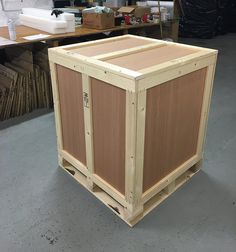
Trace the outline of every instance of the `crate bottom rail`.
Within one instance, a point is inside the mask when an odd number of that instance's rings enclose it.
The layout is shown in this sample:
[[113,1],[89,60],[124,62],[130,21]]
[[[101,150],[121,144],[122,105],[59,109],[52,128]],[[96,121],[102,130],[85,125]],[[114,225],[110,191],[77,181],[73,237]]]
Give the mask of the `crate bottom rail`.
[[[144,192],[142,199],[143,210],[139,214],[132,217],[128,212],[125,200],[122,202],[118,202],[114,197],[114,188],[111,188],[110,193],[111,194],[107,193],[108,189],[104,190],[102,188],[106,182],[104,181],[95,174],[90,174],[85,166],[76,160],[74,158],[64,151],[62,151],[60,167],[70,175],[78,182],[88,190],[98,199],[103,203],[125,222],[132,227],[137,223],[150,212],[160,204],[180,187],[185,183],[194,175],[200,170],[202,164],[202,160],[196,161],[196,156],[191,162],[187,162],[168,175],[159,182],[152,188],[149,190],[153,193],[147,198],[148,192]],[[92,186],[90,185],[92,180]],[[152,190],[155,189],[155,192]]]

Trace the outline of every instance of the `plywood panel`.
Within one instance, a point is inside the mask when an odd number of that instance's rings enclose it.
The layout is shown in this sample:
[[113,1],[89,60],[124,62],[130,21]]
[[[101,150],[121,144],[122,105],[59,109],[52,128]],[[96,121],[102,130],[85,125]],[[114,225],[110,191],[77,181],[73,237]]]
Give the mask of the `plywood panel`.
[[167,82],[149,89],[148,88],[147,95],[146,124],[145,133],[145,143],[143,190],[144,192],[183,163],[196,154],[202,103],[205,83],[206,72],[206,68],[191,73],[176,79]]
[[131,38],[120,38],[119,40],[113,41],[108,42],[100,44],[87,46],[76,49],[72,49],[71,51],[81,54],[85,56],[94,56],[107,53],[113,52],[117,51],[131,48],[135,47],[149,44],[153,43],[153,41],[149,41],[139,38],[133,38],[129,37]]
[[81,74],[72,70],[66,68],[62,66],[57,65],[58,87],[60,103],[60,107],[62,128],[62,135],[63,149],[73,156],[81,162],[86,165],[85,139],[84,130],[84,117],[83,106],[82,83],[82,78]]
[[93,131],[94,153],[94,172],[124,195],[125,189],[125,112],[126,96],[125,91],[121,89],[92,78],[91,81],[92,103],[93,119]]
[[153,66],[164,62],[182,57],[193,53],[198,52],[196,49],[185,48],[174,45],[166,45],[168,46],[163,46],[158,48],[147,50],[123,56],[110,59],[106,60],[103,60],[109,63],[136,71],[139,70]]

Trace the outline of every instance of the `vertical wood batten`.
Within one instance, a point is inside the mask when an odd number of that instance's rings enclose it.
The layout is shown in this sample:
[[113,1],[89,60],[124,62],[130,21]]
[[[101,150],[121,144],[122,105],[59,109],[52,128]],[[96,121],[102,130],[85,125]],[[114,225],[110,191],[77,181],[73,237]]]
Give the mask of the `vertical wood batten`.
[[[216,64],[212,64],[208,66],[207,71],[205,82],[204,98],[203,100],[200,125],[198,140],[197,149],[197,155],[199,156],[199,160],[203,158],[203,149],[206,137],[207,126],[209,113],[210,106],[214,79]],[[215,62],[216,62],[217,56],[216,54],[215,58]]]
[[135,161],[135,150],[136,128],[136,99],[136,94],[135,92],[131,92],[127,90],[126,93],[126,124],[125,145],[125,149],[126,147],[125,154],[125,194],[126,200],[128,204],[132,205],[134,201],[134,189]]
[[[82,79],[83,99],[84,119],[85,136],[86,154],[87,166],[89,173],[87,174],[93,174],[94,172],[94,168],[93,141],[93,137],[92,116],[92,111],[91,90],[91,80],[89,76],[85,74],[82,74]],[[88,175],[87,180],[89,188],[92,189],[93,187],[93,183],[90,175]]]
[[126,172],[125,181],[125,192],[126,200],[128,204],[127,208],[128,212],[128,218],[134,218],[143,211],[143,205],[141,204],[142,192],[143,163],[144,138],[145,118],[146,96],[146,91],[138,93],[126,91],[126,153],[125,174]]
[[134,176],[135,184],[135,198],[134,202],[135,206],[141,210],[142,209],[143,209],[142,201],[143,185],[143,177],[144,159],[144,155],[145,135],[145,130],[146,110],[146,98],[147,94],[145,90],[138,92],[137,113],[137,126],[136,147],[136,157],[135,178]]
[[62,139],[61,119],[60,110],[60,104],[58,90],[58,83],[57,78],[56,65],[54,62],[50,61],[49,64],[50,64],[50,68],[52,85],[53,97],[54,107],[54,111],[56,130],[57,141],[58,157],[58,162],[61,167],[62,164],[62,159],[60,154],[62,149],[63,144]]

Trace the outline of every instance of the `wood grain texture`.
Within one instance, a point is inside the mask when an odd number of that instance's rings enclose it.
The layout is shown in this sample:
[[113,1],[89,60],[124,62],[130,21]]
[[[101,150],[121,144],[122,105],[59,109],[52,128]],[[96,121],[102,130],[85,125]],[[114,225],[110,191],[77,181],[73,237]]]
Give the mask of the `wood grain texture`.
[[[58,34],[50,34],[46,32],[22,25],[16,26],[16,31],[17,37],[16,41],[19,45],[28,44],[32,44],[32,41],[26,40],[22,37],[33,35],[40,34],[42,33],[45,34],[49,34],[50,36],[46,38],[38,40],[39,41],[47,41],[47,42],[51,41],[60,40],[65,38],[80,37],[96,34],[100,34],[104,32],[111,31],[124,31],[124,33],[128,30],[136,29],[139,28],[141,29],[147,27],[159,27],[159,24],[151,23],[144,23],[142,24],[132,25],[128,25],[116,26],[112,28],[108,29],[102,30],[91,29],[83,27],[77,27],[75,28],[75,32]],[[0,33],[2,37],[9,39],[9,34],[7,26],[3,27],[0,27]],[[3,48],[16,45],[13,43],[10,45],[1,45],[0,43],[0,48]]]
[[62,148],[86,166],[85,138],[84,127],[83,95],[82,92],[82,78],[81,74],[72,70],[66,68],[62,66],[57,65],[58,86],[60,105],[61,118],[62,132]]
[[93,121],[93,132],[94,154],[94,169],[95,173],[124,195],[125,192],[125,119],[126,97],[126,91],[93,78],[91,78],[92,109]]
[[206,68],[204,68],[181,77],[172,80],[147,90],[146,124],[145,135],[144,167],[143,192],[144,192],[182,164],[196,154],[201,112],[206,74]]
[[146,50],[144,51],[131,54],[114,58],[113,59],[103,60],[105,61],[112,64],[133,70],[137,71],[138,70],[144,69],[167,61],[172,60],[198,52],[198,50],[190,48],[184,48],[179,46],[173,45],[166,45],[168,46],[163,46],[158,48]]
[[122,50],[145,45],[153,43],[152,41],[144,40],[140,38],[141,39],[136,38],[128,37],[126,38],[122,38],[118,40],[114,41],[107,42],[102,44],[92,45],[76,49],[73,48],[72,50],[69,49],[70,51],[75,52],[81,54],[85,56],[94,56],[112,52]]

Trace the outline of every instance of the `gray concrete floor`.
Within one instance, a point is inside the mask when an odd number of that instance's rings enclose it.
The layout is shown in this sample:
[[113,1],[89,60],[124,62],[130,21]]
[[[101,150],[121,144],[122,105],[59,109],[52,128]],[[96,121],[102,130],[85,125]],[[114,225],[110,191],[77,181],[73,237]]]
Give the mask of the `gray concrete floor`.
[[201,171],[132,229],[125,224],[108,209],[68,175],[57,167],[57,161],[54,114],[50,113],[2,130],[0,134],[0,252],[19,252],[76,251],[87,252],[133,251],[137,252],[150,251],[171,252],[175,251],[182,252],[210,251],[215,252],[236,252],[236,246],[236,47],[236,33],[208,40],[184,39],[182,42],[220,49],[207,136],[204,167]]

